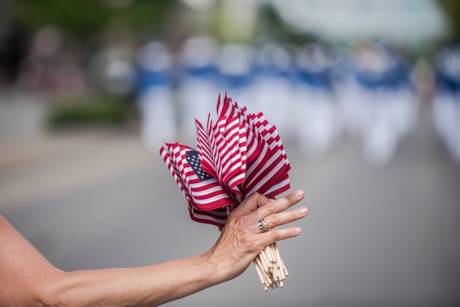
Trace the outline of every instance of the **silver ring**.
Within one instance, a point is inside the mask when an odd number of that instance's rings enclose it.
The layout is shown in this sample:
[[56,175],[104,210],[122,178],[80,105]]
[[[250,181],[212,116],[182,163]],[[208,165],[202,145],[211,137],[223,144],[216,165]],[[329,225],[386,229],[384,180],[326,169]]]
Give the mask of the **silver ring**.
[[263,218],[257,222],[258,229],[262,232],[266,232],[269,231],[268,222]]

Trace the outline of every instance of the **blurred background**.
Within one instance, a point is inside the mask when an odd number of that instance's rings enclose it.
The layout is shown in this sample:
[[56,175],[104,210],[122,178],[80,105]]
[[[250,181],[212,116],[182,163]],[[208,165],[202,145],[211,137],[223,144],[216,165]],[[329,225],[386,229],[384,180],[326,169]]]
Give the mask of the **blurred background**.
[[157,153],[162,142],[178,140],[194,146],[194,117],[203,119],[214,110],[218,94],[226,92],[252,111],[262,111],[280,129],[292,166],[292,186],[304,189],[311,216],[302,224],[304,235],[279,247],[291,274],[285,288],[264,294],[253,268],[235,280],[169,304],[173,306],[460,306],[460,59],[460,2],[453,0],[321,0],[180,0],[162,1],[134,0],[1,0],[0,9],[0,210],[52,263],[65,270],[145,265],[201,253],[208,249],[219,235],[213,226],[196,224],[188,218],[187,205]]

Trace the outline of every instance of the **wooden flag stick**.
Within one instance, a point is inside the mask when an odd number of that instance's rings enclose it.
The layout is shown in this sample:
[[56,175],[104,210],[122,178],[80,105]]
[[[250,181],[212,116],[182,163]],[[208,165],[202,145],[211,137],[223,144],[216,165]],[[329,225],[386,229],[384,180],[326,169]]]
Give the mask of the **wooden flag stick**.
[[254,265],[255,263],[257,273],[264,290],[279,288],[284,287],[284,282],[288,274],[288,272],[282,259],[276,242],[272,244],[267,246],[266,246],[254,260]]
[[[272,284],[272,281],[267,273],[262,269],[261,271],[265,281],[265,283],[268,287],[269,286]],[[260,266],[261,264],[262,266],[262,263],[259,258],[258,260]]]
[[274,246],[274,250],[277,266],[277,268],[280,273],[281,280],[284,280],[286,277],[286,275],[283,268],[283,263],[282,263],[278,248],[277,247],[276,242]]
[[271,265],[266,256],[264,251],[262,251],[259,255],[261,260],[265,265],[267,273],[271,273],[270,272]]
[[279,262],[276,255],[275,246],[274,244],[273,244],[269,246],[269,250],[272,261],[272,264],[274,268],[273,270],[274,274],[273,273],[274,277],[275,280],[279,280],[282,279],[282,275],[281,275]]
[[264,274],[269,274],[269,269],[266,263],[260,253],[259,256],[257,258],[260,263],[261,268],[262,266],[262,272],[263,270]]
[[261,271],[259,267],[259,266],[256,261],[254,261],[256,270],[261,283],[264,285],[265,285],[265,280]]

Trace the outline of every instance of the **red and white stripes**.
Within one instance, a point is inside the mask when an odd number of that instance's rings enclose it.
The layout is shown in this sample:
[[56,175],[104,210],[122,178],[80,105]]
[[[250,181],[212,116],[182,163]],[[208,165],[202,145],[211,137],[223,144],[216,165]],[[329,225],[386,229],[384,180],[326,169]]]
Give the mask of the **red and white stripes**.
[[273,198],[289,189],[289,175],[290,165],[281,139],[275,126],[271,125],[262,113],[249,113],[246,107],[241,107],[226,95],[223,99],[219,96],[217,104],[217,121],[213,122],[209,114],[205,127],[200,121],[196,120],[197,152],[188,146],[177,143],[167,143],[160,149],[160,153],[170,172],[189,204],[189,211],[192,219],[199,222],[212,224],[222,228],[229,213],[235,207],[249,194],[257,192]]

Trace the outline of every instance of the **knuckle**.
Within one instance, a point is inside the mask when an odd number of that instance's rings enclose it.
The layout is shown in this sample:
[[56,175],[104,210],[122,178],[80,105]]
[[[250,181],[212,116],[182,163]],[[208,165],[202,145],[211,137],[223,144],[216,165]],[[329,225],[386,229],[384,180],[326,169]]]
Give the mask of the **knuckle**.
[[279,215],[275,215],[271,216],[269,220],[269,224],[271,224],[271,226],[278,225],[281,221],[281,219]]
[[249,197],[253,200],[256,200],[260,198],[261,194],[257,192],[255,192]]
[[265,205],[266,204],[271,201],[270,200],[270,199],[265,196],[266,195],[260,194],[259,195],[259,202],[261,205]]
[[291,202],[294,202],[298,200],[298,197],[295,192],[292,192],[287,195],[287,199]]
[[275,231],[273,232],[272,232],[270,236],[272,241],[278,241],[279,239],[279,233]]
[[269,213],[275,213],[277,210],[277,208],[275,204],[273,203],[271,203],[267,205],[267,209]]

